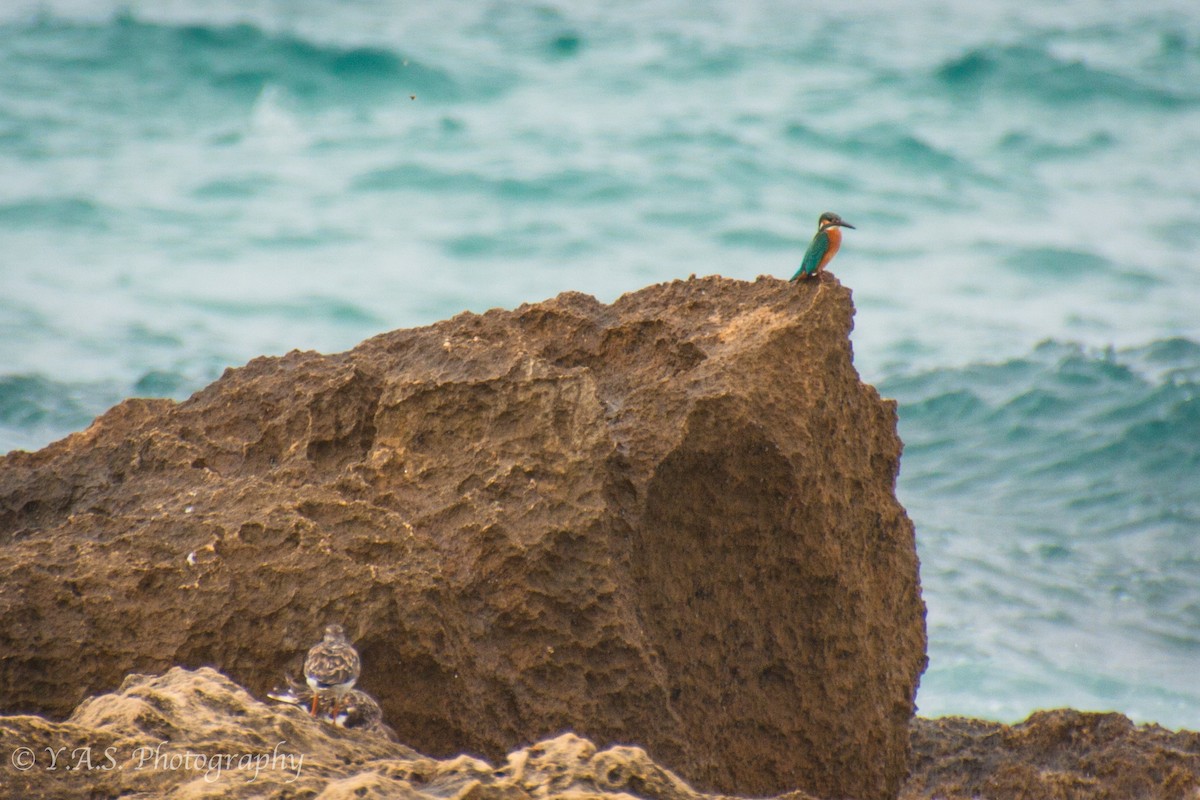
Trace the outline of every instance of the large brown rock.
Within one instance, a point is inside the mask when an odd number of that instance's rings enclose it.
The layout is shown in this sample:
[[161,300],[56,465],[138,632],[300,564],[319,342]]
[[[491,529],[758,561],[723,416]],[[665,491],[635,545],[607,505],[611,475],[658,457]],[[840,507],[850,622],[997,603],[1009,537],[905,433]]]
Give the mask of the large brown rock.
[[296,664],[327,621],[342,621],[363,655],[362,687],[377,697],[401,740],[435,756],[467,751],[498,759],[513,748],[568,729],[602,744],[635,742],[701,789],[763,795],[799,788],[828,797],[893,798],[904,780],[914,693],[925,662],[924,622],[912,525],[893,494],[900,454],[895,406],[860,381],[851,360],[851,293],[829,277],[805,284],[708,278],[651,286],[606,306],[580,293],[378,336],[345,353],[256,359],[179,404],[166,400],[126,400],[82,431],[33,454],[16,452],[0,460],[0,694],[5,710],[65,714],[87,694],[113,688],[129,672],[160,672],[174,665],[214,665],[260,694]]

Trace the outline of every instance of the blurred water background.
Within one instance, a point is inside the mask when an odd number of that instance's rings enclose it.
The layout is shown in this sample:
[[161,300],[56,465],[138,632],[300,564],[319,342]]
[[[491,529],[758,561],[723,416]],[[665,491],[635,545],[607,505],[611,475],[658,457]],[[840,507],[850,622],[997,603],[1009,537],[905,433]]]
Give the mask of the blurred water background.
[[1013,721],[1042,706],[1112,709],[1172,727],[1200,727],[1200,182],[1200,4],[1167,0],[1144,5],[1103,0],[819,4],[755,0],[566,2],[329,0],[9,0],[0,11],[0,451],[43,447],[129,395],[185,397],[233,365],[296,348],[339,352],[378,332],[579,290],[608,301],[650,283],[707,273],[791,276],[823,210],[834,210],[855,224],[831,270],[855,291],[855,360],[863,378],[899,400],[905,451],[898,491],[917,526],[930,628],[930,665],[918,697],[922,715],[964,714]]

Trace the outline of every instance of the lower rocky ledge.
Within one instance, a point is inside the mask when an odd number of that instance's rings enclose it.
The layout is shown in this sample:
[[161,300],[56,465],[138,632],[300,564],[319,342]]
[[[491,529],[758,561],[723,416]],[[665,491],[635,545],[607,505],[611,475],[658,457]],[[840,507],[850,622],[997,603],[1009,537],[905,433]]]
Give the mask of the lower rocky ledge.
[[942,800],[1142,800],[1195,800],[1200,797],[1200,732],[1171,731],[1155,725],[1134,725],[1127,717],[1116,713],[1088,713],[1067,709],[1036,712],[1025,721],[1014,725],[964,718],[914,719],[910,729],[912,756],[910,776],[900,795],[901,800],[934,799]]
[[[0,716],[0,796],[31,798],[359,798],[405,797],[410,800],[504,800],[587,798],[689,800],[718,797],[697,792],[634,745],[602,748],[569,732],[510,753],[503,766],[465,755],[445,760],[431,759],[392,739],[386,726],[358,729],[337,727],[290,704],[261,702],[216,670],[175,668],[160,676],[130,675],[116,692],[87,699],[62,723],[35,716]],[[1039,712],[1014,726],[963,718],[917,719],[912,724],[913,771],[899,798],[1038,800],[1042,798],[1193,800],[1200,796],[1200,733],[1134,725],[1122,715],[1059,710]],[[789,800],[815,800],[800,791],[780,796]]]
[[[405,798],[409,800],[526,800],[644,797],[683,800],[719,797],[698,793],[636,746],[600,747],[568,732],[511,753],[500,766],[466,755],[444,760],[432,759],[392,740],[385,725],[372,730],[342,728],[312,717],[296,704],[261,702],[216,670],[174,668],[160,676],[130,675],[116,692],[86,699],[65,722],[52,722],[38,716],[0,716],[0,798],[164,798],[196,800],[212,798]],[[811,796],[797,791],[782,796],[788,800],[812,800]]]

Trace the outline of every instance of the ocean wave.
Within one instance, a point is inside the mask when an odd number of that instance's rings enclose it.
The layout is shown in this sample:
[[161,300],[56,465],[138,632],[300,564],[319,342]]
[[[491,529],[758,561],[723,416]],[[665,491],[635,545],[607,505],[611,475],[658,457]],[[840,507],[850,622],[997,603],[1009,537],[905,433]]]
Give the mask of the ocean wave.
[[1158,381],[1165,383],[1188,383],[1200,385],[1200,344],[1184,337],[1174,337],[1156,341],[1148,345],[1130,351],[1130,355],[1141,365],[1142,370],[1152,372]]
[[[905,443],[898,492],[916,526],[930,626],[930,665],[921,691],[936,710],[1009,716],[1036,704],[1119,707],[1148,719],[1177,720],[1195,703],[1195,696],[1165,702],[1154,695],[1162,685],[1190,686],[1182,677],[1200,645],[1200,606],[1196,588],[1200,562],[1193,554],[1195,534],[1200,525],[1200,344],[1187,339],[1164,339],[1134,350],[1091,350],[1069,343],[1045,342],[1023,358],[902,375],[882,383],[881,390],[899,399],[901,437]],[[1109,682],[1133,674],[1146,686],[1088,689],[1081,677]],[[997,706],[990,709],[977,693],[982,677],[996,683]],[[1050,676],[1032,689],[1020,675]]]
[[378,326],[382,321],[368,310],[357,304],[335,297],[309,295],[290,299],[281,299],[275,302],[265,301],[200,298],[188,298],[186,305],[202,310],[213,316],[232,319],[276,319],[292,321],[299,320],[323,321],[339,325],[362,326]]
[[595,250],[595,245],[591,242],[577,237],[556,225],[543,223],[533,223],[496,233],[473,233],[448,237],[442,243],[443,249],[453,257],[465,259],[505,259],[530,257],[535,255],[563,260],[577,257]]
[[38,373],[0,375],[0,454],[16,449],[35,450],[74,431],[84,430],[97,415],[128,397],[150,397],[182,399],[195,388],[196,376],[169,369],[149,369],[128,384],[117,381],[75,381],[54,379]]
[[74,229],[82,229],[93,232],[103,231],[107,226],[107,214],[101,205],[89,199],[80,197],[50,197],[46,198],[33,198],[0,204],[0,227],[20,228],[43,227]]
[[1111,100],[1141,106],[1152,106],[1170,109],[1200,103],[1200,92],[1186,87],[1174,88],[1143,73],[1137,74],[1131,69],[1124,73],[1092,65],[1081,59],[1057,56],[1048,44],[1021,42],[1012,44],[975,47],[935,68],[934,77],[939,84],[950,90],[973,93],[999,91],[1036,98],[1045,103],[1056,104]]
[[1029,161],[1041,161],[1068,158],[1080,158],[1103,152],[1112,148],[1117,142],[1117,137],[1108,131],[1096,131],[1084,137],[1071,141],[1055,141],[1039,133],[1026,130],[1010,130],[998,140],[997,147],[1000,151],[1019,156]]
[[[784,137],[813,150],[841,153],[857,163],[870,160],[898,171],[905,176],[904,188],[909,191],[914,185],[909,176],[919,176],[923,182],[947,181],[959,186],[963,182],[985,186],[996,186],[998,181],[955,152],[930,142],[911,127],[890,122],[880,122],[855,130],[834,135],[820,132],[798,121],[792,121],[784,127]],[[844,191],[849,188],[843,175],[812,175],[818,186],[836,191]],[[939,202],[939,198],[935,195],[929,198],[929,202]]]
[[484,194],[506,201],[529,202],[568,201],[572,203],[612,202],[629,198],[636,193],[636,187],[613,173],[594,170],[572,169],[525,177],[506,175],[492,177],[478,172],[440,169],[411,162],[405,162],[363,172],[352,180],[351,188],[361,191],[409,191],[459,193],[471,195]]
[[227,26],[147,22],[125,12],[102,22],[76,21],[44,16],[26,22],[11,22],[0,27],[0,65],[11,66],[13,74],[39,80],[56,71],[87,84],[104,95],[157,102],[196,112],[196,100],[187,98],[200,87],[252,103],[267,86],[279,87],[298,101],[328,106],[381,101],[395,96],[418,95],[426,99],[455,99],[463,89],[449,73],[387,49],[373,46],[338,46],[314,42],[288,34],[273,33],[246,23]]
[[1015,272],[1027,275],[1035,275],[1040,279],[1055,279],[1067,281],[1074,281],[1088,274],[1111,272],[1116,266],[1109,260],[1090,252],[1069,249],[1048,247],[1019,248],[1004,259],[1004,264]]
[[667,77],[672,80],[686,83],[712,80],[733,75],[744,69],[753,52],[747,48],[732,46],[702,37],[687,36],[674,32],[660,32],[656,39],[653,55],[642,67],[647,75]]
[[95,383],[75,383],[56,381],[38,374],[0,375],[0,453],[19,447],[42,447],[48,438],[57,438],[72,430],[82,429],[91,422],[98,408],[104,408],[119,401],[122,395],[120,386]]
[[[1065,503],[1087,497],[1104,496],[1112,509],[1154,515],[1157,501],[1187,505],[1200,515],[1200,498],[1193,490],[1200,478],[1200,344],[1173,338],[1129,351],[1093,351],[1074,345],[1047,341],[1026,357],[1001,363],[940,370],[887,380],[880,387],[900,400],[902,437],[912,457],[906,462],[907,478],[914,486],[940,482],[949,461],[954,464],[954,484],[960,489],[973,489],[1013,502]],[[1056,497],[1063,486],[1074,487],[1072,496]],[[989,454],[985,459],[972,458],[971,453]],[[1112,487],[1123,489],[1115,496]]]
[[807,244],[807,237],[795,235],[794,231],[782,232],[761,227],[739,227],[721,231],[718,236],[719,241],[726,245],[765,251],[784,251],[795,253],[802,253]]
[[970,173],[969,166],[952,154],[931,144],[906,127],[899,127],[885,123],[875,125],[854,134],[839,138],[842,147],[852,155],[866,155],[876,157],[921,171],[934,170],[949,173]]
[[[1200,399],[1200,345],[1187,340],[1167,340],[1134,350],[1093,351],[1074,345],[1047,341],[1025,358],[905,376],[882,383],[882,389],[900,400],[900,432],[906,447],[898,490],[916,522],[979,536],[970,529],[984,521],[991,533],[1030,550],[1061,545],[1081,536],[1090,541],[1114,539],[1112,560],[1119,561],[1125,549],[1144,547],[1160,555],[1190,534],[1200,519]],[[1122,540],[1138,533],[1150,535],[1154,543]]]
[[205,182],[191,191],[191,196],[199,199],[212,200],[238,200],[256,197],[276,187],[279,182],[275,176],[262,173],[251,173],[233,177],[221,178]]

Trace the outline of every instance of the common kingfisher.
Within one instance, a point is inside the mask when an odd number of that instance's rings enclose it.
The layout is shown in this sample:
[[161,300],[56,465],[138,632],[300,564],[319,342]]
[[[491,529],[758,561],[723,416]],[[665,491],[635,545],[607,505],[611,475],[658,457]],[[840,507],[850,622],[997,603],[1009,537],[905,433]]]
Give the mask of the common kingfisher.
[[790,280],[794,281],[816,275],[822,272],[838,251],[841,243],[842,233],[838,228],[842,227],[854,229],[854,226],[846,222],[837,214],[827,211],[819,217],[818,230],[804,255],[801,266]]

